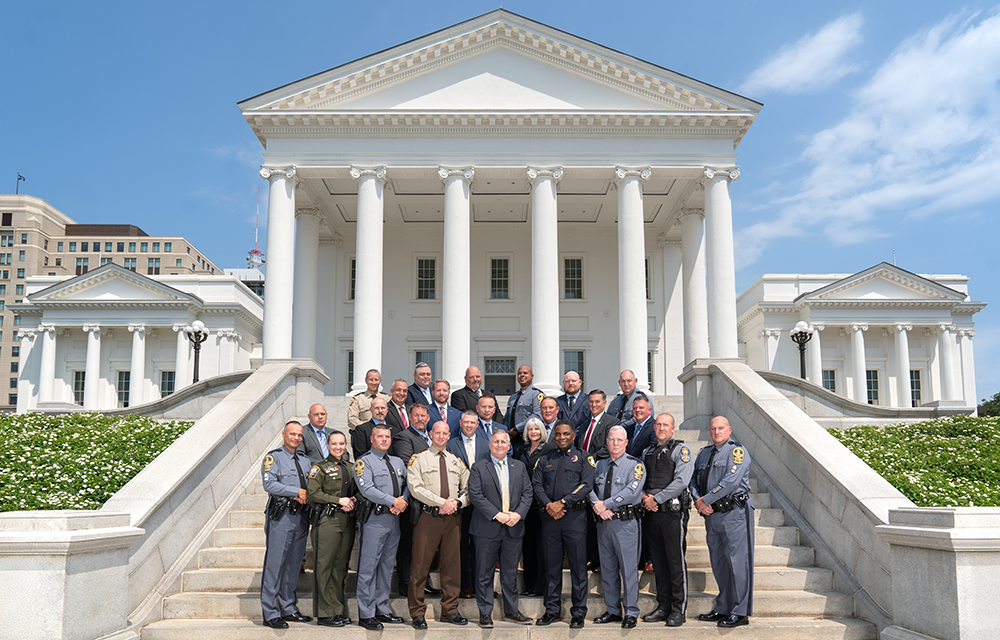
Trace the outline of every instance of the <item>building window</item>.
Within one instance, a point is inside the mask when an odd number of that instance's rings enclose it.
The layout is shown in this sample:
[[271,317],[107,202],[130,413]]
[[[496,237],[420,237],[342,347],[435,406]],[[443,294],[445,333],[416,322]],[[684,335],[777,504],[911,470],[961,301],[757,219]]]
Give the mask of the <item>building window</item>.
[[653,352],[648,350],[647,355],[647,379],[649,386],[650,393],[654,391],[653,386]]
[[8,394],[8,401],[10,405],[16,405],[17,403],[17,394]]
[[14,315],[13,320],[14,320],[13,324],[15,325],[13,326],[19,326],[21,321],[21,316],[17,315]]
[[356,261],[355,257],[350,259],[349,282],[349,300],[355,300],[356,272]]
[[19,352],[20,348],[19,345],[13,345],[11,349],[11,356],[14,357],[19,357]]
[[113,263],[113,258],[108,258],[102,257],[101,260],[101,266],[111,263]]
[[129,242],[129,246],[128,251],[131,252],[135,252],[136,250],[136,243],[134,242]]
[[12,331],[12,341],[16,343],[19,339],[17,330],[13,330],[15,331]]
[[164,252],[172,252],[172,243],[170,242],[165,242],[163,246],[164,246]]
[[17,278],[22,279],[25,277],[25,270],[24,268],[20,268],[18,269],[17,270]]
[[55,266],[61,266],[62,264],[62,259],[60,258],[56,258],[55,262]]
[[836,371],[833,369],[822,369],[822,387],[832,393],[837,393],[836,376]]
[[152,251],[155,252],[159,252],[160,247],[160,243],[159,242],[156,242],[152,243]]
[[81,242],[80,245],[80,251],[85,252],[89,251],[89,242]]
[[0,247],[6,247],[13,244],[12,236],[2,235],[4,236],[0,236]]
[[147,252],[148,250],[148,244],[147,242],[143,242],[141,243],[140,244],[140,252]]
[[57,245],[57,252],[62,252],[63,250],[64,243],[62,242],[58,242]]
[[12,378],[9,378],[9,388],[13,389],[17,389],[18,378],[14,377],[10,377]]
[[118,371],[117,380],[117,408],[127,408],[129,404],[130,371]]
[[353,387],[354,373],[354,351],[347,351],[347,389],[349,393]]
[[8,280],[9,278],[9,270],[3,270],[1,275],[0,276],[1,279]]
[[0,300],[0,311],[4,310],[5,308],[5,302],[4,300]]
[[85,377],[85,371],[73,371],[73,388],[74,402],[79,405],[84,405],[84,399]]
[[417,260],[417,299],[426,300],[431,300],[435,299],[435,259],[431,258],[423,258]]
[[98,240],[93,243],[93,252],[98,252],[98,254],[101,250],[101,244]]
[[422,362],[428,364],[432,373],[432,380],[437,380],[436,371],[436,351],[416,351],[414,364]]
[[43,261],[43,266],[48,266],[49,264],[49,258],[48,256],[44,256]]
[[125,243],[123,242],[117,242],[116,245],[117,252],[124,252],[125,248]]
[[495,300],[500,299],[509,299],[509,284],[510,280],[509,269],[509,258],[491,258],[491,267],[490,298]]
[[644,259],[645,273],[645,293],[647,301],[652,299],[651,292],[650,266],[650,262],[648,257]]
[[19,251],[19,261],[25,261],[26,252],[24,250],[20,250],[22,251]]
[[176,267],[181,267],[182,265],[182,259],[178,258],[177,260],[176,258]]
[[21,236],[21,244],[27,244],[28,240],[27,241],[28,235],[27,233],[22,233]]
[[4,284],[2,285],[0,285],[0,295],[5,295],[6,293],[6,285]]
[[921,374],[920,370],[910,370],[910,386],[912,401],[912,407],[918,407],[922,404],[921,383]]
[[43,242],[43,248],[44,250],[48,250],[48,243],[49,243],[48,239],[44,239]]
[[12,226],[12,213],[2,213],[2,220],[0,220],[0,225],[5,226]]
[[569,371],[576,371],[580,376],[580,378],[585,380],[584,361],[584,351],[564,351],[564,374]]
[[879,405],[879,389],[878,370],[870,369],[866,370],[867,392],[867,402],[871,405]]
[[89,269],[89,258],[76,258],[76,275],[81,275],[87,273]]
[[564,261],[564,298],[568,300],[571,299],[583,299],[583,279],[582,258],[566,258]]
[[494,395],[509,395],[515,392],[518,386],[516,382],[516,358],[486,358],[484,362],[484,378],[483,387]]
[[161,399],[174,393],[175,387],[175,371],[160,371],[160,389]]
[[130,269],[128,270],[136,271],[137,267],[137,258],[124,258],[124,264],[125,268]]
[[16,361],[12,361],[10,364],[10,372],[13,373],[17,373],[18,371],[18,364],[20,364]]
[[108,242],[105,243],[104,251],[107,252],[111,252],[112,250],[112,244],[114,243]]
[[149,258],[148,261],[147,271],[147,275],[159,275],[160,271],[160,258]]

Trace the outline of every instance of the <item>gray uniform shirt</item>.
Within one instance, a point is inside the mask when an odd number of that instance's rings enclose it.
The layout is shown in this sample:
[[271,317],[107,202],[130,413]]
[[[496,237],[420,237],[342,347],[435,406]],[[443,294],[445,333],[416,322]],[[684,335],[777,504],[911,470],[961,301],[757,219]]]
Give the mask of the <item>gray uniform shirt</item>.
[[[719,499],[730,495],[740,490],[749,493],[750,457],[739,443],[731,439],[717,447],[713,445],[707,446],[700,451],[694,465],[694,472],[689,486],[694,499],[703,498],[705,503],[710,505]],[[701,479],[703,473],[708,473],[708,490],[704,496],[701,490]],[[713,449],[718,449],[712,461],[711,468],[706,468]]]
[[409,503],[410,495],[406,480],[407,476],[406,466],[400,458],[388,454],[388,465],[382,454],[372,449],[355,462],[355,479],[359,493],[373,503],[391,506],[395,500],[393,484],[390,475],[390,466],[397,479],[401,496]]
[[[645,476],[645,469],[643,463],[637,459],[625,453],[616,460],[613,468],[611,458],[598,460],[595,475],[594,487],[589,496],[592,503],[603,500],[607,508],[616,511],[624,505],[638,505],[641,499]],[[603,499],[605,491],[605,486],[608,482],[612,483],[611,495],[607,500]]]
[[271,495],[293,498],[297,497],[302,487],[298,470],[295,463],[296,458],[302,471],[302,477],[305,478],[309,471],[311,463],[305,455],[298,452],[293,453],[283,446],[269,452],[264,458],[261,471],[264,490]]
[[[541,417],[540,410],[540,402],[546,395],[533,385],[529,385],[527,388],[523,389],[519,396],[515,393],[511,395],[508,401],[505,423],[523,434],[525,424],[530,417]],[[517,399],[516,406],[512,403]],[[513,411],[513,418],[510,417]]]

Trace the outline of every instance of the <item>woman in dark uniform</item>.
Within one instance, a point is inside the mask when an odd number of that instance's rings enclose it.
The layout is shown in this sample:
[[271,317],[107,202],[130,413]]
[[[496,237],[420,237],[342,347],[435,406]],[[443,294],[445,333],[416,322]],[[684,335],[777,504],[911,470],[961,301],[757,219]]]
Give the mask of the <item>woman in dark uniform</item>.
[[[544,592],[546,577],[539,509],[537,502],[533,500],[525,522],[525,532],[523,548],[523,573],[525,590],[520,595],[528,597],[541,597]],[[547,443],[548,435],[542,421],[536,417],[531,417],[525,425],[525,443],[517,457],[525,464],[530,476],[538,458],[548,452],[553,446]]]
[[310,467],[307,496],[314,509],[322,509],[323,514],[318,523],[314,524],[312,541],[315,557],[315,590],[317,625],[339,627],[353,622],[346,614],[345,587],[349,561],[355,538],[355,523],[353,515],[356,491],[353,468],[346,450],[346,439],[343,433],[334,430],[329,436],[328,442],[329,456]]

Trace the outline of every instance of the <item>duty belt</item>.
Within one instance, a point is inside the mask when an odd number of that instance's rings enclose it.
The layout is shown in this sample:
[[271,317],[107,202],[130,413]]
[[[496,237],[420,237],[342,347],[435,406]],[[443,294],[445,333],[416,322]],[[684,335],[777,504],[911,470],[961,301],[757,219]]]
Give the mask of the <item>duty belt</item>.
[[640,505],[625,505],[617,511],[613,512],[612,519],[617,519],[622,521],[626,521],[640,518],[644,512],[644,511]]
[[[444,518],[448,516],[440,513],[440,507],[434,507],[421,503],[420,506],[423,513],[429,514],[433,517]],[[453,513],[447,515],[456,515],[460,514],[460,510],[457,510]]]
[[719,513],[727,513],[737,508],[743,508],[749,499],[749,494],[743,490],[724,497],[711,504],[713,511]]
[[578,502],[571,505],[566,505],[566,511],[582,511],[586,509],[588,505],[586,500],[582,500]]
[[310,510],[308,504],[304,505],[293,499],[282,496],[270,495],[265,511],[269,519],[273,521],[279,520],[286,511],[291,515],[295,515],[301,511],[309,516]]

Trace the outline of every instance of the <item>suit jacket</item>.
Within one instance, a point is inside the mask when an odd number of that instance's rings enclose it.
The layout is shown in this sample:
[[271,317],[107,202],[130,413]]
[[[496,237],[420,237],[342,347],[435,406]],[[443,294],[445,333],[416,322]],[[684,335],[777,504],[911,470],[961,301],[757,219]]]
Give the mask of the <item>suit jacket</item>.
[[[446,421],[450,428],[450,437],[457,437],[460,433],[460,423],[462,412],[449,405],[445,405],[447,417]],[[430,414],[430,421],[427,428],[430,428],[436,422],[440,421],[440,414],[436,404],[429,406]]]
[[[460,458],[467,466],[471,468],[470,462],[467,458],[464,440],[464,436],[460,435],[450,439],[446,446],[447,450]],[[472,464],[490,455],[489,450],[489,442],[477,432],[476,437],[476,460],[471,461]]]
[[628,433],[629,442],[626,451],[626,453],[642,461],[642,454],[645,449],[657,442],[654,429],[655,421],[654,417],[650,415],[641,427],[635,424],[634,418],[622,424]]
[[[356,461],[371,449],[371,444],[370,439],[375,422],[372,419],[357,426],[351,434],[351,440],[352,452]],[[401,429],[396,429],[386,423],[390,428],[394,440],[401,431]],[[409,460],[403,460],[404,464]]]
[[570,421],[575,425],[577,434],[583,428],[589,425],[591,414],[589,409],[588,398],[585,392],[581,390],[571,412],[569,408],[569,398],[567,394],[563,394],[555,399],[560,408],[559,419],[565,419]]
[[[618,419],[605,412],[601,417],[600,421],[596,424],[590,440],[589,447],[584,453],[593,456],[595,460],[611,457],[606,444],[607,432],[611,427],[620,424]],[[589,425],[589,418],[587,424],[582,427],[576,439],[576,446],[583,451],[583,445]]]
[[[394,431],[394,433],[403,431],[406,427],[403,422],[395,405],[392,401],[388,401],[388,409],[386,417],[386,422]],[[409,417],[407,414],[407,427],[409,423]],[[406,405],[404,403],[404,410],[406,409]],[[404,459],[405,463],[409,459]]]
[[507,426],[503,423],[495,420],[491,422],[491,429],[487,435],[485,423],[480,419],[478,423],[478,428],[477,432],[488,440],[492,437],[492,433],[498,430],[507,431]]
[[[318,440],[315,431],[308,422],[303,428],[303,437],[302,444],[298,452],[307,456],[311,464],[315,464],[326,457]],[[327,441],[333,430],[328,426],[323,428]]]
[[[476,411],[476,407],[479,397],[476,392],[466,385],[466,386],[452,393],[450,402],[452,406],[461,411]],[[493,421],[503,422],[504,416],[497,404],[493,417]]]
[[428,449],[429,447],[425,439],[411,426],[404,430],[395,437],[390,448],[390,454],[400,458],[404,463],[408,463],[411,457],[415,454]]
[[408,388],[408,394],[405,402],[405,406],[408,407],[415,402],[421,402],[428,405],[428,401],[423,392],[416,383],[411,383]]
[[512,537],[520,537],[524,535],[524,523],[533,500],[533,489],[525,466],[521,461],[508,457],[509,495],[509,510],[517,512],[521,517],[520,521],[512,527],[508,527],[493,519],[502,509],[502,496],[499,478],[491,455],[473,464],[468,484],[468,489],[473,508],[469,531],[473,535],[497,540],[506,532]]

